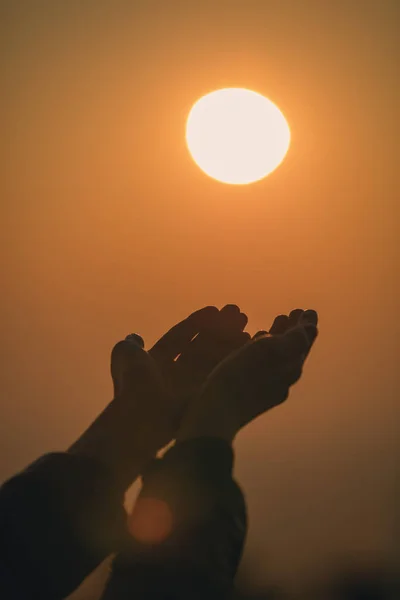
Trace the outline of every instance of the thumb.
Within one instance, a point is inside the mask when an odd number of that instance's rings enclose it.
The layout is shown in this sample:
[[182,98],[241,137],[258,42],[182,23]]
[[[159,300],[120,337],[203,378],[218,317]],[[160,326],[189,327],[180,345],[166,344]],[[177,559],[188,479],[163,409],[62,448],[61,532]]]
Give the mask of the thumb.
[[114,346],[111,353],[111,376],[113,381],[114,391],[114,397],[119,396],[128,385],[130,388],[132,384],[154,379],[155,373],[155,367],[154,362],[148,353],[143,349],[144,345],[143,339],[136,334],[131,334]]

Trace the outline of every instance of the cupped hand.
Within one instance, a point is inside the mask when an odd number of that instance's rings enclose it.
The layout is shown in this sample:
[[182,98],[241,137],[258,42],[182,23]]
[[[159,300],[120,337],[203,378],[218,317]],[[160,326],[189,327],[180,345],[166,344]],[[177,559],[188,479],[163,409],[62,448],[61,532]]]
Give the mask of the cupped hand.
[[[147,382],[152,378],[153,384],[158,390],[162,390],[162,406],[154,405],[154,410],[160,410],[168,413],[173,423],[173,427],[177,428],[190,400],[197,392],[213,369],[226,357],[249,341],[250,335],[243,331],[247,323],[247,316],[235,305],[227,305],[220,310],[212,306],[200,309],[173,327],[146,353],[144,341],[138,334],[131,334],[113,348],[111,359],[111,371],[114,387],[114,398],[128,397],[132,396],[132,401],[141,404],[137,389],[143,376]],[[160,393],[154,395],[157,404],[160,400]]]
[[220,311],[214,307],[207,307],[196,312],[167,332],[149,351],[145,352],[143,339],[138,334],[131,334],[113,348],[111,358],[111,371],[114,387],[114,399],[72,445],[69,449],[69,453],[89,455],[112,469],[120,485],[126,489],[136,478],[158,450],[175,438],[180,421],[189,400],[199,389],[212,369],[227,355],[247,342],[250,336],[243,331],[248,319],[235,305],[228,305]]
[[317,336],[317,312],[310,310],[297,309],[288,315],[281,315],[277,317],[269,331],[260,331],[248,343],[221,362],[208,379],[196,401],[187,412],[177,439],[207,435],[222,437],[231,440],[241,428],[261,414],[285,401],[289,394],[290,387],[300,378],[305,361]]

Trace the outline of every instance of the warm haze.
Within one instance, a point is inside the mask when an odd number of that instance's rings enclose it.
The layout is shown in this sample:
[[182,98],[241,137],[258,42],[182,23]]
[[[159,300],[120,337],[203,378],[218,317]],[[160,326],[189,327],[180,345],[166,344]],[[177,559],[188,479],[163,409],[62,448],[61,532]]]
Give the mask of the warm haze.
[[[238,439],[236,471],[249,503],[250,525],[246,558],[255,579],[296,586],[340,560],[400,560],[400,522],[396,512],[396,467],[399,457],[398,281],[396,267],[398,253],[399,189],[397,169],[399,129],[398,39],[399,5],[395,0],[348,2],[242,0],[233,2],[194,0],[186,2],[98,0],[94,2],[26,1],[1,3],[2,133],[1,148],[2,192],[0,225],[2,241],[1,477],[6,478],[44,452],[67,447],[110,399],[109,354],[114,341],[135,330],[150,343],[175,322],[204,304],[238,303],[249,316],[249,332],[268,327],[274,315],[300,306],[320,311],[320,335],[303,380],[294,389],[290,400],[246,429]],[[212,91],[230,87],[254,90],[273,101],[288,121],[291,133],[290,149],[281,165],[266,178],[251,185],[224,185],[205,175],[190,157],[185,140],[186,119],[195,101]]]

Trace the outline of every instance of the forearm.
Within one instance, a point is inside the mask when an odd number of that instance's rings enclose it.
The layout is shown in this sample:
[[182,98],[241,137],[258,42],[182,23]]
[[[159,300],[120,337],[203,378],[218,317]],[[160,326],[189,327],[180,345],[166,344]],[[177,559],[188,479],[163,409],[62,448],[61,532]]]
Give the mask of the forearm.
[[[137,403],[123,397],[114,399],[76,442],[67,450],[71,454],[90,456],[101,462],[111,470],[122,489],[126,490],[141,473],[150,460],[155,456],[158,450],[169,443],[173,434],[173,428],[167,412],[155,414],[150,408],[155,405],[154,399],[155,389],[136,389]],[[156,404],[162,405],[161,401]]]
[[[1,535],[0,560],[2,570],[10,575],[8,587],[22,585],[27,597],[56,600],[68,595],[110,554],[118,550],[125,530],[126,518],[123,506],[125,491],[161,447],[169,441],[171,434],[166,420],[160,415],[146,414],[146,396],[140,407],[122,398],[114,399],[89,428],[67,452],[46,455],[4,484],[0,491],[0,529]],[[11,597],[11,589],[7,597]]]
[[63,598],[73,591],[92,570],[110,554],[118,549],[125,530],[126,518],[123,506],[125,491],[161,447],[170,442],[172,431],[166,414],[155,414],[148,409],[156,393],[161,393],[149,377],[135,378],[135,393],[114,399],[88,429],[67,452],[46,455],[4,484],[0,491],[0,564],[2,571],[9,574],[9,580],[17,585],[26,586],[27,598]]
[[0,561],[1,583],[4,598],[60,600],[68,595],[117,547],[125,526],[125,513],[123,509],[123,492],[118,486],[111,472],[96,460],[81,456],[72,456],[65,453],[48,454],[36,461],[25,470],[8,481],[0,489]]

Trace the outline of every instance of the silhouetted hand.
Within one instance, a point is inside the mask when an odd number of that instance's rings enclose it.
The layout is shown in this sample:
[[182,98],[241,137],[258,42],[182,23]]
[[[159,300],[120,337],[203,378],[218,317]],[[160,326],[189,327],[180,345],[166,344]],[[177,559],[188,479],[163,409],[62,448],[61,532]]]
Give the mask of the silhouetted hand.
[[145,352],[143,339],[138,334],[132,334],[114,347],[111,357],[111,370],[114,386],[114,399],[69,449],[70,453],[90,455],[111,468],[122,486],[126,487],[132,483],[159,449],[166,445],[175,437],[182,416],[190,399],[199,389],[212,369],[227,355],[247,342],[250,336],[243,331],[248,319],[237,306],[228,305],[220,311],[214,307],[207,307],[194,313],[166,333],[149,352]]
[[188,410],[178,436],[178,440],[207,435],[221,437],[231,441],[239,430],[259,415],[286,400],[291,386],[300,378],[305,360],[317,336],[317,313],[311,310],[305,311],[298,309],[291,312],[289,316],[281,315],[275,319],[269,333],[265,331],[258,332],[251,341],[221,362],[208,379],[196,401]]
[[129,398],[132,394],[132,401],[140,403],[141,399],[137,394],[138,379],[144,373],[153,372],[154,381],[163,391],[163,406],[154,406],[154,410],[168,411],[173,422],[177,427],[190,399],[198,390],[212,370],[228,355],[249,341],[250,335],[243,331],[247,323],[247,316],[235,305],[227,305],[219,311],[216,307],[209,306],[194,312],[187,318],[170,329],[147,353],[144,349],[144,341],[138,334],[131,334],[123,341],[119,342],[113,349],[111,359],[111,372],[113,380],[115,398]]

